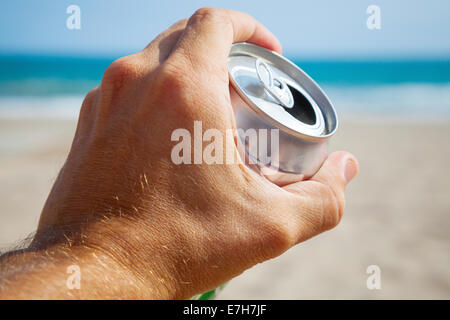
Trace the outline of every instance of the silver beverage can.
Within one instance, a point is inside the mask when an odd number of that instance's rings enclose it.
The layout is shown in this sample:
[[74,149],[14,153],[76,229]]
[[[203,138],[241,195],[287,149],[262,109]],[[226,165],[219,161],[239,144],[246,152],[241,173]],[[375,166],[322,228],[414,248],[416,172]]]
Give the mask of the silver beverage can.
[[[228,59],[228,67],[230,82],[230,96],[235,118],[238,139],[237,144],[245,163],[271,181],[279,185],[283,185],[296,181],[312,177],[318,170],[328,155],[327,146],[327,140],[337,131],[338,123],[336,111],[328,98],[318,84],[296,65],[276,52],[248,43],[237,43],[232,46]],[[251,141],[256,136],[257,141]]]

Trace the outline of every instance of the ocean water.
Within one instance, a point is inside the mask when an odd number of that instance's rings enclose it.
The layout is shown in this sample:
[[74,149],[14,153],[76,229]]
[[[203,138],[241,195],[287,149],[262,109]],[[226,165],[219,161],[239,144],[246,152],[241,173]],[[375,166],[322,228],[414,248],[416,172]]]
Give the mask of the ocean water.
[[[292,59],[323,88],[335,106],[339,114],[347,116],[393,116],[407,118],[419,118],[450,119],[450,60],[443,61],[305,61],[298,59]],[[0,118],[46,117],[67,118],[77,117],[84,95],[92,88],[100,84],[103,72],[113,60],[112,58],[84,58],[29,56],[22,55],[12,56],[0,55]]]

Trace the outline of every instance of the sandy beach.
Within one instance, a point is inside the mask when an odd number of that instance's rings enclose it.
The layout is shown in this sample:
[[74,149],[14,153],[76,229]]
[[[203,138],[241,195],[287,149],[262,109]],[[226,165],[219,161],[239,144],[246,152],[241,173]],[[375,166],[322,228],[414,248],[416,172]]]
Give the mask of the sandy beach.
[[[332,150],[344,149],[353,152],[359,160],[361,168],[360,175],[348,186],[346,211],[341,224],[335,229],[291,249],[281,257],[254,267],[231,281],[219,297],[225,299],[314,299],[318,298],[341,299],[357,298],[364,299],[445,299],[450,299],[450,143],[450,122],[433,122],[424,125],[413,121],[358,119],[342,119],[340,129],[329,145]],[[0,120],[0,248],[5,249],[11,247],[34,231],[44,202],[69,149],[75,128],[75,120],[22,120]],[[366,268],[370,265],[378,265],[381,270],[381,290],[369,290],[366,285]]]

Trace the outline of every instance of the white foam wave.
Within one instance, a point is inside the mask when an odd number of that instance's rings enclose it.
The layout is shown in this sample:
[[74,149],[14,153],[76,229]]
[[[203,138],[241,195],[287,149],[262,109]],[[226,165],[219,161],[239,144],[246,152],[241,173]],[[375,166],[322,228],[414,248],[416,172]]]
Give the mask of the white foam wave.
[[335,106],[339,113],[354,115],[402,116],[407,118],[416,117],[443,117],[450,118],[450,84],[427,84],[404,84],[388,85],[366,86],[324,86],[325,91]]
[[70,119],[77,118],[84,97],[80,95],[81,96],[63,96],[41,97],[0,97],[0,118],[5,119],[28,118],[59,118]]
[[[324,85],[323,88],[337,109],[338,114],[346,116],[379,116],[383,117],[398,116],[405,118],[443,118],[450,119],[450,83],[440,84],[424,83],[426,84],[407,84],[364,86],[346,86]],[[26,97],[0,97],[0,118],[68,118],[72,119],[77,117],[84,97],[80,95],[66,96]]]

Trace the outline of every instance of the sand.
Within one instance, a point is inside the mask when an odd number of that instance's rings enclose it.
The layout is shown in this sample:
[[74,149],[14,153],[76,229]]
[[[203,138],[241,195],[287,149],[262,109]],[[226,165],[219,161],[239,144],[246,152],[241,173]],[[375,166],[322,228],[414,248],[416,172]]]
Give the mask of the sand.
[[[344,149],[353,152],[360,161],[361,173],[348,187],[346,211],[343,220],[337,228],[299,245],[277,258],[256,266],[231,281],[219,297],[225,299],[314,299],[318,298],[341,299],[355,298],[366,299],[402,299],[425,298],[450,299],[450,143],[450,121],[436,121],[423,125],[413,121],[407,121],[343,117],[339,131],[330,144],[332,150]],[[0,248],[7,248],[34,232],[44,202],[69,149],[75,128],[75,120],[48,120],[0,120]],[[369,290],[366,285],[367,275],[366,270],[369,265],[378,265],[381,271],[381,290]]]

